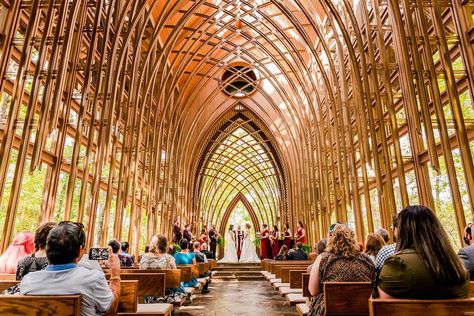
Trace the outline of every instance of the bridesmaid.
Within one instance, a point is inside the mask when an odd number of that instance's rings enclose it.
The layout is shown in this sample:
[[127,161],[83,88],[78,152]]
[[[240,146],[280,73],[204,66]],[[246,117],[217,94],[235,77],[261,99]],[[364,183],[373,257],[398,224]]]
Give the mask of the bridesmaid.
[[291,239],[292,233],[289,227],[289,223],[287,223],[285,224],[284,235],[284,245],[285,245],[289,248],[287,249],[291,249]]
[[278,226],[277,225],[273,225],[273,231],[272,231],[270,236],[271,244],[271,259],[274,259],[279,253],[280,248],[279,241],[280,234],[278,230]]
[[209,240],[208,237],[207,232],[206,234],[206,230],[204,227],[201,231],[201,233],[199,239],[200,246],[204,243],[206,243],[207,244]]
[[306,240],[306,237],[305,230],[301,221],[299,221],[297,230],[295,234],[295,241],[296,243],[300,242],[303,244],[305,244]]
[[270,250],[270,241],[269,237],[270,237],[269,231],[266,224],[262,224],[264,229],[261,233],[260,238],[261,259],[265,259],[269,258]]

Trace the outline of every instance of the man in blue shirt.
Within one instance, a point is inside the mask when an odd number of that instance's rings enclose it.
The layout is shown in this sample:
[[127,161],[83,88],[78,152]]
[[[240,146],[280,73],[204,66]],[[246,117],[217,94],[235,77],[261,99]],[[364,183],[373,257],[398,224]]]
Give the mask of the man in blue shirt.
[[109,263],[111,271],[110,285],[108,285],[103,271],[89,270],[76,264],[82,256],[85,243],[85,235],[82,223],[62,222],[50,231],[46,245],[46,253],[49,264],[44,270],[28,274],[23,279],[20,285],[20,294],[25,295],[69,295],[78,294],[82,296],[81,316],[100,315],[105,313],[112,314],[116,313],[120,295],[120,262],[117,256],[109,249]]

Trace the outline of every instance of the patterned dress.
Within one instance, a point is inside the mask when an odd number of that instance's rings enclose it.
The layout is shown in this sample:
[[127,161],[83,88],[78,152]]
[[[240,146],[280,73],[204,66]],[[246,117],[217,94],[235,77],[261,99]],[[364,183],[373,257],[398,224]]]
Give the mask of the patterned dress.
[[321,292],[312,299],[310,311],[310,316],[321,316],[325,315],[323,284],[325,282],[363,282],[372,281],[375,273],[375,267],[371,259],[367,255],[360,253],[352,258],[346,258],[341,255],[328,252],[321,253],[321,259],[319,268],[320,278],[320,286]]
[[[172,256],[168,254],[164,254],[160,256],[155,255],[150,253],[145,253],[142,257],[140,261],[140,269],[171,269]],[[182,288],[167,288],[164,297],[146,296],[144,298],[144,303],[148,304],[159,303],[167,303],[172,304],[175,302],[179,302],[186,294]]]

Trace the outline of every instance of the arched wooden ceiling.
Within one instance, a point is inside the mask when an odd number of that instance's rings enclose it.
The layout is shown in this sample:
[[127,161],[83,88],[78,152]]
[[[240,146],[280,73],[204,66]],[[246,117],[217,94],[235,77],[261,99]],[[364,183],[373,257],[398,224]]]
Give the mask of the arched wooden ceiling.
[[286,223],[287,215],[285,173],[279,160],[280,154],[275,151],[273,144],[274,140],[268,138],[263,130],[258,127],[261,123],[242,106],[238,104],[235,109],[224,115],[209,143],[203,151],[197,168],[195,193],[194,198],[196,204],[193,210],[197,212],[197,217],[202,225],[213,224],[220,228],[225,219],[223,215],[233,208],[232,204],[237,196],[241,196],[255,213],[260,223],[278,224],[281,220]]
[[[22,181],[44,168],[41,209],[38,221],[60,218],[83,221],[88,230],[89,245],[113,236],[132,241],[136,248],[158,230],[169,234],[173,217],[178,215],[198,223],[200,214],[194,212],[197,163],[214,134],[212,128],[237,106],[243,106],[262,123],[277,152],[285,174],[288,214],[292,226],[300,219],[306,224],[312,242],[323,235],[332,220],[347,221],[356,227],[359,238],[380,225],[388,227],[391,215],[408,203],[422,203],[440,212],[449,209],[442,219],[458,244],[466,221],[474,212],[474,168],[470,146],[474,137],[472,98],[474,90],[473,9],[469,2],[449,1],[266,0],[244,1],[179,0],[39,1],[0,1],[0,89],[2,101],[0,128],[0,218],[3,229],[0,251],[4,250],[19,226],[16,219],[19,205],[24,202]],[[240,100],[222,93],[222,70],[235,62],[249,64],[258,75],[255,93]],[[451,201],[440,201],[437,191],[441,180]],[[67,177],[66,185],[60,185],[65,173]]]

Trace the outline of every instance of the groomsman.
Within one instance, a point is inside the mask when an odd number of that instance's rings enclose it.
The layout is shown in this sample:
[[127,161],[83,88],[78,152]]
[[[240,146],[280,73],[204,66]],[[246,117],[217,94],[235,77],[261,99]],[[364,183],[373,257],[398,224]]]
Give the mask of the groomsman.
[[217,242],[218,236],[219,236],[215,229],[215,227],[214,225],[210,225],[210,229],[208,233],[210,242],[210,251],[213,255],[214,258],[218,258],[216,256]]
[[172,239],[173,243],[179,243],[183,236],[182,231],[180,224],[180,216],[176,216],[173,226],[173,235]]
[[240,224],[239,226],[238,224],[237,229],[235,232],[235,238],[237,254],[238,258],[240,259],[242,248],[242,246],[244,234],[242,230]]

